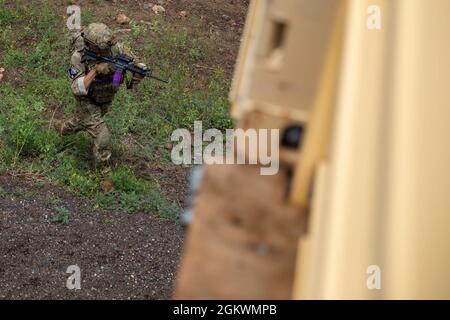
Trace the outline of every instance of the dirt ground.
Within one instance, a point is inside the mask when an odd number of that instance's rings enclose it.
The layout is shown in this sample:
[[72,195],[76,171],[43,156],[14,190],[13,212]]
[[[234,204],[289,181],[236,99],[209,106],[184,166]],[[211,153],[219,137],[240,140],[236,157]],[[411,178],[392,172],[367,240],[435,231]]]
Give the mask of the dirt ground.
[[[122,212],[107,212],[93,209],[91,204],[86,199],[75,197],[60,187],[46,183],[36,185],[34,177],[27,179],[7,175],[0,177],[0,184],[6,193],[0,198],[0,277],[0,298],[15,299],[159,299],[170,298],[182,244],[184,232],[178,223],[155,218],[147,214],[126,214]],[[56,213],[54,205],[49,200],[56,196],[61,199],[61,204],[70,211],[70,223],[65,225],[51,221]],[[65,273],[70,265],[80,266],[82,283],[81,290],[68,290],[65,285],[70,274]]]
[[[183,242],[184,231],[178,222],[159,219],[143,213],[130,215],[122,212],[107,212],[93,208],[89,200],[75,195],[43,178],[24,176],[12,173],[0,176],[0,226],[0,299],[167,299],[171,297],[173,286]],[[147,3],[159,3],[165,7],[168,19],[189,25],[189,19],[202,22],[195,29],[199,36],[210,38],[214,53],[208,61],[209,66],[222,66],[231,78],[239,46],[239,41],[244,25],[248,0],[180,0],[128,1],[112,0],[98,2],[93,14],[104,22],[113,21],[117,12],[123,12],[137,21],[151,19]],[[160,168],[152,168],[158,176],[170,176],[179,173],[176,183],[180,192],[172,192],[176,186],[162,183],[163,192],[177,195],[178,204],[182,204],[186,195],[185,169],[179,169],[168,174]],[[73,265],[79,266],[81,271],[81,290],[67,290],[66,282],[70,274],[66,273],[67,268]],[[70,223],[65,225],[51,221],[57,207],[52,201],[56,197],[62,200],[61,205],[70,210]],[[49,1],[61,8],[63,14],[68,1]],[[188,17],[180,17],[180,11],[188,11]],[[81,6],[91,1],[72,1]],[[208,72],[208,65],[198,72]]]

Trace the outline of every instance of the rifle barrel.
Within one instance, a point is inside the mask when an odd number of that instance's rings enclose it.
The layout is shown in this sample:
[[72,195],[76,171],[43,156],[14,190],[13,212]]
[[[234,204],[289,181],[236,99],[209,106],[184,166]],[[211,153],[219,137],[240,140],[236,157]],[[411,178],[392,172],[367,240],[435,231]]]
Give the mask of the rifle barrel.
[[88,57],[92,59],[89,59],[100,62],[107,62],[111,64],[124,70],[128,70],[133,73],[142,75],[164,83],[169,83],[168,81],[152,75],[152,72],[149,70],[147,70],[137,67],[130,62],[123,60],[119,58],[106,57],[98,55],[91,51],[86,48],[83,52],[82,62],[86,61]]

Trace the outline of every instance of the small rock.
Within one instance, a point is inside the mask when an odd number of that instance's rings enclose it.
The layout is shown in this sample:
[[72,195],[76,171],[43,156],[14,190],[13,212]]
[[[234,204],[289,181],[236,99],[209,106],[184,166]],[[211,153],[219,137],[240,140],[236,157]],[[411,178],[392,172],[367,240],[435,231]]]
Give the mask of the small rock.
[[153,7],[155,5],[152,3],[145,3],[143,7],[144,7],[145,10],[147,10]]
[[163,6],[159,5],[154,5],[152,8],[153,12],[156,14],[165,13],[165,8]]
[[120,24],[127,24],[132,20],[123,13],[119,13],[116,19],[116,21]]
[[117,30],[117,32],[130,32],[133,30],[131,29],[121,29]]
[[0,73],[6,72],[5,71],[5,69],[1,67],[0,69]]
[[188,13],[186,10],[181,11],[179,12],[179,16],[183,18],[187,17]]
[[101,188],[103,191],[104,192],[108,192],[112,190],[114,186],[113,182],[110,180],[103,180],[100,184]]
[[173,148],[173,144],[169,143],[165,145],[165,148],[168,150],[172,150]]

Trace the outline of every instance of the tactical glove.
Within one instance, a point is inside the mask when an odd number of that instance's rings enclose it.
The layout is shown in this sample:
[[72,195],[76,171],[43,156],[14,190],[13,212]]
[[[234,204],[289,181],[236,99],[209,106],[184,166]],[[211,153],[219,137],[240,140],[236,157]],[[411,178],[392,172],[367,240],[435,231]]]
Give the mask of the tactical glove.
[[[132,77],[133,82],[139,83],[137,82],[139,82],[145,78],[146,77],[138,74],[133,74],[133,79]],[[136,66],[145,70],[147,70],[147,69],[146,65],[142,63],[138,63]]]
[[95,68],[98,74],[105,75],[107,75],[111,73],[111,69],[108,63],[103,62],[95,66]]

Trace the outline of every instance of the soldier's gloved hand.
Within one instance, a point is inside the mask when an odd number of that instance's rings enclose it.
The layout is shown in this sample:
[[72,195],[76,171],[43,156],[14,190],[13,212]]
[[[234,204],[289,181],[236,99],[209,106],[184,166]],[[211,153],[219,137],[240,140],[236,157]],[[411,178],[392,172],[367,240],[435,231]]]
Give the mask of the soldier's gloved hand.
[[[138,74],[133,74],[133,79],[131,79],[135,82],[139,82],[145,78],[146,77]],[[147,69],[146,65],[142,63],[138,63],[136,66],[142,69],[147,70]]]
[[112,70],[111,69],[108,63],[104,62],[103,63],[97,64],[95,67],[96,70],[98,74],[105,75],[106,75],[110,74]]

